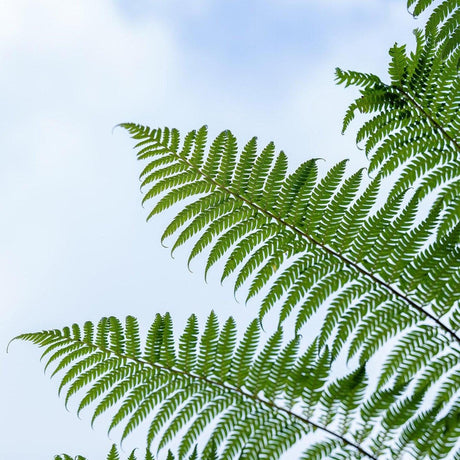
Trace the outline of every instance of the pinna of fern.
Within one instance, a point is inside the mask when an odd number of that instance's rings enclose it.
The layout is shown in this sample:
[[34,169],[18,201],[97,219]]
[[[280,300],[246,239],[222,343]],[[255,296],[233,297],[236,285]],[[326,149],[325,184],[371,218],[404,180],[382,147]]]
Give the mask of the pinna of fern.
[[[413,458],[443,459],[454,448],[459,426],[435,406],[428,414],[419,409],[426,387],[408,395],[406,382],[395,385],[386,385],[369,396],[365,365],[342,377],[331,379],[331,354],[327,347],[321,352],[316,341],[304,352],[299,352],[299,336],[285,343],[282,330],[278,329],[261,347],[259,341],[260,327],[255,319],[238,342],[235,321],[230,317],[221,327],[215,314],[211,313],[201,335],[195,315],[191,315],[176,347],[170,315],[157,315],[142,347],[137,322],[134,317],[127,317],[124,324],[114,317],[104,318],[96,325],[88,321],[82,328],[75,324],[62,330],[53,330],[19,335],[17,339],[30,341],[42,348],[47,368],[54,366],[53,375],[62,374],[59,392],[65,391],[66,405],[72,396],[81,394],[78,412],[93,405],[92,422],[110,409],[113,413],[109,431],[121,425],[121,442],[144,421],[148,424],[147,449],[154,443],[159,451],[181,435],[177,453],[177,459],[186,459],[198,442],[201,458],[207,458],[218,448],[219,459],[279,459],[282,454],[296,444],[306,446],[301,459],[376,459],[390,454],[395,449],[417,455]],[[414,425],[425,430],[423,439],[411,437]],[[205,429],[212,429],[208,441],[199,438]]]
[[[356,139],[358,146],[362,143],[369,160],[369,172],[383,178],[401,168],[389,197],[394,197],[410,187],[415,187],[420,200],[435,193],[434,207],[438,209],[440,216],[436,231],[442,237],[459,233],[457,228],[460,222],[460,68],[457,64],[460,58],[460,46],[448,57],[444,57],[438,46],[438,37],[434,34],[424,34],[419,30],[415,30],[417,43],[416,50],[408,55],[404,46],[394,45],[390,51],[391,61],[389,67],[390,84],[384,83],[378,76],[336,69],[336,79],[338,83],[360,87],[360,96],[350,105],[344,118],[343,131],[347,129],[357,112],[372,115],[357,132]],[[460,19],[460,8],[456,15]]]
[[133,124],[124,124],[138,144],[138,159],[149,160],[141,174],[142,186],[149,187],[143,199],[144,203],[160,195],[148,218],[184,200],[189,200],[164,231],[163,239],[178,233],[172,251],[191,239],[195,240],[188,262],[209,247],[205,273],[220,260],[224,260],[222,280],[236,273],[235,291],[250,279],[247,300],[256,295],[263,287],[268,287],[259,311],[260,320],[276,305],[280,304],[280,323],[297,309],[297,331],[322,307],[327,310],[318,340],[319,347],[329,344],[334,359],[346,346],[349,359],[356,355],[363,364],[393,337],[399,334],[399,338],[383,369],[381,383],[395,377],[399,382],[412,378],[441,377],[431,368],[447,349],[457,357],[447,372],[450,379],[459,367],[458,349],[459,307],[459,249],[456,244],[459,229],[434,242],[428,241],[438,221],[437,207],[421,223],[415,224],[419,200],[417,193],[405,204],[404,193],[395,196],[377,210],[373,211],[379,189],[379,179],[374,180],[360,193],[362,170],[345,179],[345,161],[333,166],[322,179],[318,179],[318,168],[315,160],[306,161],[289,175],[286,156],[282,151],[276,156],[274,144],[269,144],[258,155],[256,139],[249,140],[239,155],[236,138],[227,130],[213,141],[207,153],[207,127],[188,133],[182,144],[177,130],[153,129]]

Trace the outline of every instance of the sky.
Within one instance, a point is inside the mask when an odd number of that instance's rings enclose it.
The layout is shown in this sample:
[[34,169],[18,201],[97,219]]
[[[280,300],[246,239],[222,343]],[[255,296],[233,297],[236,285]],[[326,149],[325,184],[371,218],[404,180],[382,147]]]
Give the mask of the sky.
[[[48,460],[58,453],[83,454],[94,460],[103,459],[112,441],[106,437],[104,422],[90,429],[88,412],[79,420],[56,395],[57,384],[43,374],[39,351],[30,344],[16,342],[5,352],[8,341],[20,333],[54,328],[111,315],[134,315],[147,325],[156,312],[170,311],[179,329],[194,311],[203,322],[213,308],[223,320],[231,313],[242,327],[256,314],[256,304],[235,303],[231,282],[220,286],[217,273],[205,284],[200,263],[193,265],[191,274],[185,266],[187,251],[178,251],[174,260],[158,241],[169,215],[159,216],[146,225],[147,210],[140,207],[139,170],[128,134],[113,126],[126,121],[179,128],[183,132],[207,124],[212,135],[230,128],[242,143],[257,134],[261,143],[272,141],[287,153],[292,166],[312,157],[323,157],[325,168],[344,158],[350,158],[350,170],[366,165],[364,155],[355,146],[352,133],[340,135],[342,115],[356,93],[334,85],[335,66],[386,75],[387,51],[395,42],[413,44],[411,30],[419,25],[407,12],[404,0],[255,0],[251,1],[160,0],[0,0],[0,153],[1,157],[0,180],[0,457],[10,460]],[[144,434],[127,439],[126,450],[142,443]]]

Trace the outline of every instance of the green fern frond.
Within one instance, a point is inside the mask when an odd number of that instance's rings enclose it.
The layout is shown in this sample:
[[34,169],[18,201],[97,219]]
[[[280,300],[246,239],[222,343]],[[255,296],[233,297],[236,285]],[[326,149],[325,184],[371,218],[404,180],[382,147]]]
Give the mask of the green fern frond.
[[[456,50],[460,47],[460,2],[457,0],[443,0],[438,2],[438,5],[434,8],[429,17],[425,29],[427,34],[438,35],[439,46],[442,50],[445,57]],[[435,3],[435,0],[408,0],[408,8],[412,7],[412,14],[416,17],[423,13],[424,11]]]
[[[67,361],[59,372],[67,382],[67,392],[74,388],[74,382],[82,379],[78,386],[83,397],[96,408],[92,419],[112,409],[111,429],[121,424],[121,440],[144,421],[148,424],[148,448],[154,441],[160,450],[181,434],[178,452],[178,459],[186,459],[193,451],[205,430],[211,430],[211,435],[202,449],[200,458],[209,458],[230,459],[277,458],[298,442],[308,443],[314,432],[322,433],[323,440],[306,450],[304,458],[317,458],[333,449],[335,455],[327,458],[378,458],[374,452],[378,444],[381,452],[388,451],[401,432],[406,433],[422,414],[417,410],[424,395],[424,388],[415,399],[401,400],[402,387],[388,388],[367,398],[367,379],[364,365],[342,377],[331,380],[331,354],[326,347],[322,352],[316,341],[302,354],[298,355],[298,336],[283,346],[282,329],[277,330],[260,348],[258,321],[252,321],[238,344],[234,319],[228,319],[221,328],[213,312],[208,318],[203,332],[199,333],[196,318],[191,315],[176,348],[170,315],[157,315],[147,335],[144,345],[140,345],[137,323],[133,317],[127,317],[124,323],[112,317],[103,319],[96,325],[86,322],[84,326],[20,335],[17,339],[30,341],[46,349],[67,348],[72,344],[83,348],[86,352],[76,356],[72,350],[53,361],[58,367],[63,359]],[[363,426],[379,427],[378,420],[385,424],[387,440],[382,444],[371,428],[363,437]],[[445,419],[436,414],[432,421],[437,424]],[[414,441],[410,440],[402,450],[414,448]],[[82,330],[95,331],[85,338],[81,334]],[[451,431],[444,441],[452,446]],[[408,404],[411,408],[409,414],[401,415]],[[92,358],[96,355],[104,355],[103,362]],[[75,367],[86,370],[75,375]]]
[[[365,141],[364,149],[370,161],[369,170],[383,178],[402,168],[393,186],[390,197],[397,196],[411,187],[418,189],[419,199],[441,192],[444,197],[440,208],[437,229],[439,238],[449,232],[458,222],[458,203],[445,189],[460,176],[460,166],[458,160],[460,152],[460,68],[458,64],[460,57],[460,45],[446,57],[440,42],[446,37],[436,30],[438,26],[450,13],[454,14],[445,24],[456,18],[456,32],[460,31],[460,3],[456,0],[447,0],[433,11],[424,34],[416,29],[415,34],[417,43],[416,50],[409,54],[403,46],[395,45],[390,51],[391,60],[389,67],[390,84],[385,84],[376,76],[368,76],[364,87],[354,76],[354,72],[337,71],[336,82],[361,87],[359,98],[351,104],[343,120],[345,130],[357,113],[372,114],[359,130],[356,137],[357,144]],[[417,1],[413,12],[419,15],[431,2]]]
[[[132,124],[124,124],[125,128],[136,138],[140,139],[142,155],[176,156],[176,163],[185,166],[167,183],[162,179],[149,185],[155,187],[161,182],[163,194],[158,203],[176,204],[177,191],[182,189],[182,180],[186,181],[191,195],[198,194],[173,219],[164,232],[164,238],[177,235],[172,250],[194,239],[188,262],[208,250],[205,274],[219,262],[223,263],[222,280],[235,275],[235,292],[248,284],[246,302],[266,288],[259,312],[260,321],[275,306],[280,305],[280,324],[296,311],[296,327],[299,331],[319,309],[326,308],[326,318],[320,334],[320,344],[332,344],[332,354],[335,358],[348,345],[348,357],[358,355],[362,364],[405,329],[412,330],[427,321],[433,321],[439,333],[455,343],[460,340],[451,325],[457,315],[459,292],[457,279],[458,251],[452,239],[456,234],[448,231],[443,243],[430,241],[432,232],[439,222],[439,212],[433,212],[416,224],[421,192],[414,193],[406,203],[406,193],[394,194],[383,206],[375,208],[382,176],[370,182],[362,191],[362,169],[345,179],[345,162],[340,162],[320,178],[316,159],[307,161],[290,174],[284,153],[276,154],[272,142],[258,155],[256,138],[252,138],[238,155],[235,137],[227,130],[218,136],[206,153],[207,127],[198,130],[202,139],[195,145],[194,132],[188,134],[181,148],[177,130],[153,130]],[[190,185],[187,178],[196,173],[200,178]],[[199,164],[192,161],[194,151],[199,151]],[[213,163],[213,167],[205,171],[200,166]],[[170,142],[170,132],[175,132],[174,145]],[[390,366],[397,379],[398,369]],[[447,314],[447,322],[439,319]],[[398,50],[400,61],[403,50]],[[270,195],[276,190],[276,199]]]

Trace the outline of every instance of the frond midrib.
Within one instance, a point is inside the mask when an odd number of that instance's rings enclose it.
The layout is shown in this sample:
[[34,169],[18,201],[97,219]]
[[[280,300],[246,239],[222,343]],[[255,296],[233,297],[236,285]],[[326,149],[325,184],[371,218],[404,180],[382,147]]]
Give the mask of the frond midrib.
[[391,85],[390,88],[394,88],[410,103],[420,112],[420,114],[426,117],[435,129],[439,130],[443,137],[448,141],[454,146],[458,153],[460,153],[460,143],[457,142],[442,126],[434,117],[421,106],[417,102],[410,94],[401,87],[395,85]]

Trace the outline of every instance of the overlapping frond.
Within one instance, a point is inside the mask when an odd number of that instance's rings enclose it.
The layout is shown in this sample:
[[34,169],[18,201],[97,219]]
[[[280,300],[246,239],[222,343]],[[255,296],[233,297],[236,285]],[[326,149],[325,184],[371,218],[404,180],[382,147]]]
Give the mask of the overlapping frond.
[[[296,311],[297,331],[321,308],[327,309],[319,340],[320,347],[330,343],[333,358],[347,345],[349,357],[357,355],[362,364],[392,338],[399,335],[399,341],[426,326],[434,335],[448,344],[458,342],[460,250],[456,245],[459,228],[433,243],[428,240],[438,221],[438,213],[434,210],[421,222],[415,223],[419,200],[417,193],[406,204],[403,193],[394,196],[381,208],[374,210],[380,182],[378,177],[360,192],[362,170],[345,179],[345,162],[339,162],[320,179],[316,160],[307,161],[290,174],[284,152],[276,154],[272,143],[257,154],[256,138],[250,140],[238,155],[236,139],[228,130],[220,133],[206,152],[207,127],[188,133],[181,145],[178,130],[153,129],[133,124],[124,124],[138,142],[138,159],[148,161],[141,175],[143,185],[149,185],[144,197],[144,203],[161,193],[148,218],[182,200],[188,201],[166,228],[163,239],[176,234],[173,250],[190,240],[194,241],[188,262],[209,247],[205,273],[220,261],[223,266],[222,280],[235,274],[235,291],[245,283],[248,287],[247,300],[266,288],[259,312],[260,320],[276,305],[280,305],[280,323]],[[424,362],[420,370],[431,369],[431,362]],[[390,366],[396,379],[401,369]],[[168,158],[168,167],[162,167],[163,158]]]
[[[344,119],[343,130],[347,128],[357,113],[372,115],[358,130],[356,142],[362,145],[369,159],[369,171],[379,177],[385,177],[399,170],[390,197],[395,197],[411,187],[416,187],[419,200],[435,192],[434,208],[441,215],[436,229],[440,238],[458,233],[457,228],[460,222],[460,68],[457,64],[460,57],[460,46],[453,50],[447,58],[439,49],[439,36],[435,34],[424,34],[416,29],[415,34],[417,42],[416,50],[408,54],[404,46],[395,45],[390,51],[391,60],[389,68],[390,83],[385,83],[374,75],[336,70],[337,82],[360,87],[360,96],[350,105]],[[456,17],[460,19],[460,9],[456,9]],[[428,2],[416,2],[418,6]]]
[[444,58],[448,56],[460,47],[460,0],[408,0],[407,5],[413,15],[417,17],[434,4],[436,6],[432,11],[426,24],[425,29],[426,33],[437,37],[438,46],[442,51]]
[[[196,316],[191,315],[176,347],[169,314],[157,315],[142,347],[137,322],[133,317],[127,317],[123,325],[117,318],[103,318],[97,325],[89,322],[68,328],[21,335],[18,339],[30,341],[43,348],[47,364],[55,367],[53,373],[62,372],[61,392],[65,386],[66,400],[77,393],[81,395],[78,412],[88,406],[93,406],[93,420],[111,409],[113,414],[110,429],[121,426],[121,440],[144,421],[148,424],[147,448],[154,442],[158,450],[166,447],[178,436],[182,437],[176,454],[179,459],[186,459],[198,442],[200,455],[205,456],[217,448],[221,459],[275,459],[298,442],[308,446],[302,459],[378,458],[407,439],[399,437],[425,416],[418,408],[426,388],[420,388],[416,399],[404,396],[406,383],[388,386],[367,397],[367,379],[364,365],[338,379],[331,380],[331,353],[327,347],[321,351],[316,341],[303,353],[299,353],[299,336],[284,344],[282,329],[277,330],[261,347],[259,342],[260,326],[253,320],[239,342],[234,320],[230,317],[221,327],[213,312],[200,334]],[[430,412],[430,420],[443,429],[435,430],[444,449],[453,449],[458,428],[439,412]],[[417,447],[422,454],[420,459],[433,450],[433,440],[428,436],[424,443],[417,439]],[[400,450],[405,451],[415,448],[410,438]],[[204,430],[212,431],[207,441],[200,438]],[[313,432],[316,444],[309,441]],[[443,458],[435,455],[429,458]]]

